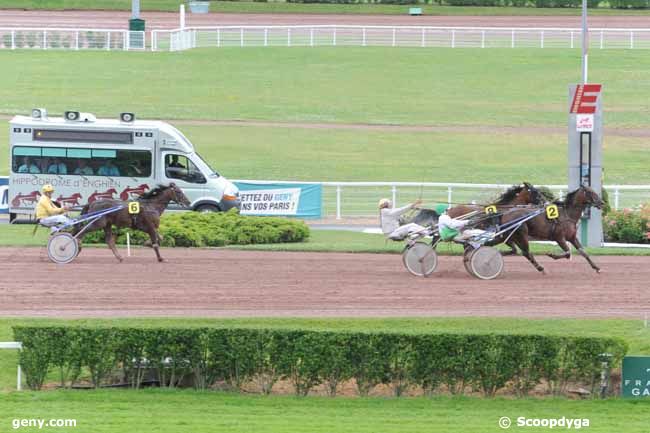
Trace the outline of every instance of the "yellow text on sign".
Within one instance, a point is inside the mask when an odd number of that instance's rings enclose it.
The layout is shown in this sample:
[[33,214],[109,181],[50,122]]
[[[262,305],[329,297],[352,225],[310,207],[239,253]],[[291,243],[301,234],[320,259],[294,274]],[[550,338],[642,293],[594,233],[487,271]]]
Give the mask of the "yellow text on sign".
[[485,213],[488,214],[496,214],[497,212],[497,207],[493,205],[489,206],[488,205],[485,209]]
[[140,212],[140,206],[139,202],[129,202],[128,206],[128,210],[129,214],[139,214]]
[[559,216],[559,211],[557,205],[549,205],[545,208],[546,210],[546,214],[548,219],[557,219]]

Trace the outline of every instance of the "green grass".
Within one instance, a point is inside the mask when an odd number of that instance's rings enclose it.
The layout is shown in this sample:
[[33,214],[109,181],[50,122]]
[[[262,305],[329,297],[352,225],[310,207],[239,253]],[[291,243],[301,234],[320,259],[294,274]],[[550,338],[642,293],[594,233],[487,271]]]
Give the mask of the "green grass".
[[[359,4],[287,3],[283,1],[263,2],[237,1],[212,1],[210,7],[211,13],[254,13],[351,14],[406,14],[410,5],[368,4]],[[551,16],[580,15],[580,8],[545,8],[485,7],[468,7],[425,5],[418,4],[414,6],[421,7],[425,15],[468,15],[541,16]],[[0,8],[37,10],[42,9],[55,10],[70,9],[93,10],[131,10],[131,0],[0,0]],[[164,11],[177,12],[180,2],[176,0],[147,0],[141,2],[141,11]],[[646,15],[649,11],[643,10],[619,10],[603,8],[589,10],[589,15]]]
[[[609,400],[605,401],[575,401],[559,399],[527,400],[462,398],[411,398],[391,399],[369,398],[360,399],[311,397],[299,398],[284,396],[245,396],[216,392],[207,392],[147,390],[135,392],[102,390],[89,392],[62,391],[39,393],[12,393],[0,402],[2,417],[0,427],[5,431],[11,431],[11,420],[16,418],[77,419],[77,427],[66,431],[99,433],[108,432],[144,432],[175,433],[185,431],[194,433],[209,432],[276,432],[281,433],[304,432],[396,433],[417,432],[451,433],[455,432],[490,433],[501,431],[497,423],[501,416],[536,418],[588,418],[590,425],[587,431],[598,433],[620,432],[623,425],[625,433],[647,433],[647,412],[650,407],[650,401]],[[507,431],[528,431],[532,429],[514,427]],[[20,429],[29,432],[39,431],[35,429]]]
[[[580,80],[580,58],[578,50],[538,49],[425,49],[364,47],[281,48],[247,48],[198,49],[180,53],[0,51],[0,62],[13,65],[0,71],[0,114],[28,114],[32,107],[42,106],[54,113],[76,108],[112,117],[125,110],[133,111],[141,118],[182,119],[237,119],[299,122],[356,123],[416,125],[566,126],[568,85]],[[590,56],[590,81],[604,83],[606,126],[627,127],[647,125],[650,82],[644,78],[650,66],[650,58],[644,50],[593,50]],[[70,70],[83,70],[85,74],[71,74]]]
[[[383,235],[377,234],[369,234],[347,231],[311,230],[310,237],[307,242],[299,243],[292,243],[257,245],[233,246],[228,248],[252,250],[283,251],[338,252],[367,253],[401,253],[404,247],[404,243],[387,241]],[[650,249],[638,248],[620,248],[608,247],[606,248],[586,248],[587,252],[591,255],[617,255],[650,256]],[[463,250],[459,244],[443,243],[437,247],[437,252],[442,255],[462,255]],[[531,244],[531,251],[537,255],[551,252],[560,253],[558,246]]]
[[[566,123],[567,83],[579,80],[579,57],[576,50],[481,50],[358,48],[251,48],[247,49],[207,49],[176,53],[32,52],[0,52],[0,60],[13,66],[0,71],[0,114],[28,114],[31,107],[46,106],[53,115],[75,108],[114,118],[121,111],[135,111],[139,118],[225,120],[232,119],[307,122],[455,126],[490,126],[497,129],[455,129],[436,132],[320,128],[229,126],[178,124],[210,162],[229,178],[320,180],[426,181],[515,183],[525,179],[535,183],[566,183],[566,135],[535,130],[516,130],[517,126],[549,126],[562,129]],[[604,83],[606,127],[646,127],[650,96],[650,81],[643,79],[650,66],[650,58],[642,51],[592,51],[591,79]],[[650,155],[645,137],[605,136],[606,183],[650,183]],[[0,175],[8,174],[7,128],[0,128]],[[84,70],[85,74],[70,74],[70,70]]]
[[[232,246],[226,248],[251,250],[274,251],[334,252],[371,253],[387,253],[396,254],[400,253],[405,245],[400,242],[387,242],[383,235],[346,231],[316,230],[312,229],[309,240],[305,242],[256,245]],[[17,246],[43,247],[47,244],[48,233],[46,229],[41,228],[37,231],[36,236],[32,236],[33,225],[16,225],[0,224],[0,247]],[[650,249],[620,248],[608,247],[606,248],[587,248],[588,253],[592,255],[620,255],[643,256],[650,255]],[[437,250],[440,255],[462,255],[462,248],[458,245],[443,242]],[[555,246],[533,244],[530,250],[535,254],[544,254],[548,252],[560,252],[559,247]]]

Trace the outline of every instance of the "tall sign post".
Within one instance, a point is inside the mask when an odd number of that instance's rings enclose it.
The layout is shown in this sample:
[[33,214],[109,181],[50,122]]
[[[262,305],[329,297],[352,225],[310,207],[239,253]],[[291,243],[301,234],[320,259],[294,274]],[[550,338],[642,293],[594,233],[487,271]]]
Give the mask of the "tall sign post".
[[[587,21],[587,0],[582,0],[582,83],[569,86],[568,156],[569,190],[575,190],[581,185],[589,186],[600,195],[602,191],[602,84],[588,84],[588,55],[589,39]],[[582,216],[579,236],[582,244],[591,247],[600,247],[603,241],[602,220],[602,211],[592,208],[586,210]]]
[[132,0],[132,12],[131,19],[129,19],[129,32],[128,42],[129,48],[135,48],[144,49],[145,45],[144,35],[145,27],[145,20],[140,18],[140,0]]
[[[590,187],[600,195],[602,188],[602,84],[575,84],[569,86],[569,120],[568,124],[569,190],[572,191],[583,185]],[[585,211],[582,217],[579,236],[582,244],[591,247],[601,247],[603,239],[602,218],[602,210],[591,208]]]

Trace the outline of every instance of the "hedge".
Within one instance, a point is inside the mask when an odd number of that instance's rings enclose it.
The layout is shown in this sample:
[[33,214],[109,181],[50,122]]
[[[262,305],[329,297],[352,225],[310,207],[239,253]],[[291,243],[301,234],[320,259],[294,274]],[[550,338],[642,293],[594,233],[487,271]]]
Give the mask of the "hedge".
[[645,204],[638,210],[625,209],[620,211],[613,211],[604,216],[603,221],[605,240],[612,242],[635,243],[650,243],[650,204]]
[[19,358],[29,387],[34,390],[41,389],[48,375],[57,371],[61,386],[68,387],[77,382],[82,371],[88,373],[94,388],[116,381],[116,372],[120,372],[120,381],[138,389],[147,375],[154,375],[159,386],[172,388],[188,382],[198,389],[207,389],[217,382],[224,382],[237,389],[250,382],[257,382],[266,394],[279,379],[291,380],[297,395],[306,396],[315,386],[324,384],[330,396],[335,396],[339,383],[355,378],[359,395],[368,395],[377,384],[387,384],[398,397],[409,387],[418,386],[428,395],[444,389],[461,395],[468,388],[480,391],[488,398],[507,387],[523,397],[538,384],[547,383],[549,392],[557,394],[565,392],[567,384],[578,383],[596,388],[601,370],[599,355],[606,352],[613,354],[613,367],[617,366],[627,350],[627,344],[618,339],[531,335],[471,334],[426,334],[331,332],[296,330],[224,328],[97,328],[57,327],[14,327],[15,340],[24,343]]
[[[163,215],[159,231],[163,238],[161,244],[170,247],[218,247],[234,244],[241,245],[250,244],[280,243],[305,241],[309,236],[309,228],[303,221],[274,217],[264,217],[242,216],[234,209],[224,213],[205,212],[207,213],[194,212],[172,213]],[[128,230],[130,234],[130,242],[135,245],[142,245],[150,241],[146,233],[132,230]],[[104,243],[104,231],[96,231],[83,238],[85,243]],[[116,230],[118,243],[125,244],[127,229]]]

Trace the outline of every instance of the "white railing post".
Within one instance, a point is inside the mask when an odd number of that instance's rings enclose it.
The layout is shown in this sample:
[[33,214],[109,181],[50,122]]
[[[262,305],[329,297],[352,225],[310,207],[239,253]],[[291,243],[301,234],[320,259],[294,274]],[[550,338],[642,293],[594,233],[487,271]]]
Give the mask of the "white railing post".
[[540,48],[544,48],[544,32],[543,29],[540,33]]
[[364,26],[362,29],[362,46],[365,47],[366,45],[366,29]]
[[264,31],[264,47],[267,47],[268,45],[268,28],[265,28]]
[[336,33],[337,27],[335,26],[333,30],[333,46],[336,46],[337,44],[337,31]]
[[564,198],[563,190],[561,189],[560,189],[558,194],[559,198],[559,200],[563,200]]
[[75,50],[79,50],[79,32],[77,31],[75,31]]
[[485,48],[485,30],[483,30],[482,33],[481,48]]
[[392,31],[392,47],[395,47],[396,45],[396,28],[393,28]]
[[393,185],[391,189],[392,195],[392,199],[393,207],[396,207],[397,199],[397,186],[395,185]]
[[448,197],[448,205],[450,205],[451,207],[452,201],[452,187],[450,186],[449,185],[447,189]]
[[511,48],[515,48],[515,30],[513,29],[511,33]]
[[45,29],[43,32],[43,49],[47,49],[47,32]]
[[243,26],[240,30],[240,46],[243,47],[244,47],[244,31]]
[[341,187],[339,184],[336,188],[336,219],[339,220],[341,219]]
[[614,192],[614,210],[618,210],[619,208],[620,192],[618,188],[616,188]]
[[422,28],[421,43],[421,47],[425,47],[425,28]]
[[14,50],[15,50],[15,30],[12,30],[11,33],[11,49]]
[[107,51],[110,51],[110,38],[111,34],[110,31],[108,31],[106,41]]
[[604,43],[604,32],[605,31],[601,30],[600,35],[600,49],[603,49]]
[[455,29],[452,29],[451,48],[455,48]]
[[130,31],[125,31],[125,45],[123,49],[126,51],[130,50]]
[[314,45],[314,29],[312,28],[310,28],[310,46],[313,47]]
[[22,372],[20,362],[17,367],[17,391],[21,391],[22,389]]
[[291,29],[289,26],[287,29],[287,46],[290,47],[291,45]]
[[221,29],[217,29],[217,47],[221,47]]
[[634,35],[633,31],[630,31],[630,49],[634,49]]

